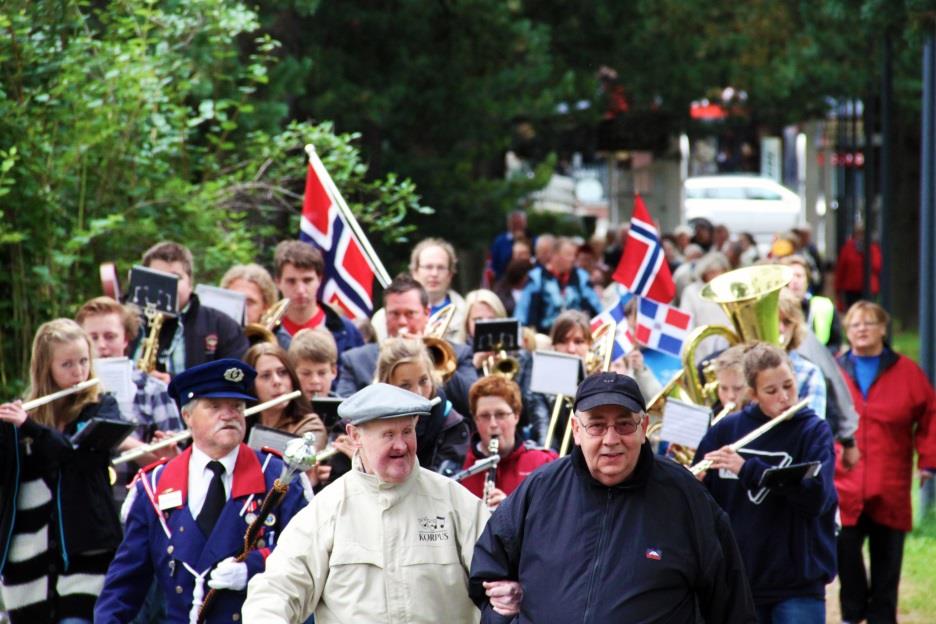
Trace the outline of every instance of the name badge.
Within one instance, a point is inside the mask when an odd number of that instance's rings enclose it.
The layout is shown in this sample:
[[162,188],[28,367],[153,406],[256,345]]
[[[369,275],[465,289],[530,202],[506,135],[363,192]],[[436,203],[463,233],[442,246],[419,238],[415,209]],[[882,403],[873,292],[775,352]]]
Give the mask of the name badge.
[[182,497],[182,492],[179,490],[169,490],[159,495],[158,500],[158,505],[160,510],[172,509],[181,506],[183,502]]

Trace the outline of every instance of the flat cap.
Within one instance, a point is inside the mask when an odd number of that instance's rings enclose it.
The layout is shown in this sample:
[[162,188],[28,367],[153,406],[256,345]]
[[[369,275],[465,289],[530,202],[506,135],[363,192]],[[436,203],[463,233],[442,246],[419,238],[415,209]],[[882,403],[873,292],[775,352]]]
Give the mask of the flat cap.
[[256,373],[254,369],[242,361],[228,358],[205,363],[185,370],[174,378],[168,388],[170,394],[180,407],[193,400],[200,398],[229,398],[250,401],[256,400],[251,391]]
[[406,416],[430,415],[432,405],[431,401],[419,395],[401,388],[384,383],[375,383],[360,390],[341,403],[338,408],[338,414],[340,418],[349,420],[353,425],[358,425],[372,421],[389,419]]

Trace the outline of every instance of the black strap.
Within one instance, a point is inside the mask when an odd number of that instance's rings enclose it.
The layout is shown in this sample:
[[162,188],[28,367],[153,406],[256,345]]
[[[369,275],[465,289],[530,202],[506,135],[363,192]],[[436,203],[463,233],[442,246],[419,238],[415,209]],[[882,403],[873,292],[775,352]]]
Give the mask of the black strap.
[[218,461],[210,461],[206,467],[214,473],[214,475],[211,480],[203,506],[197,518],[197,524],[206,537],[210,535],[215,524],[226,502],[226,495],[222,477],[225,472],[224,466]]

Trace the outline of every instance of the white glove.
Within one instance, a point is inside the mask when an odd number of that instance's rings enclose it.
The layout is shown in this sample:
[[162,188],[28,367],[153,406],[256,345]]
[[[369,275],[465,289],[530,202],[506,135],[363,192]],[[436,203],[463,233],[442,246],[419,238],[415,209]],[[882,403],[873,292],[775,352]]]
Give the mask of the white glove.
[[218,590],[228,589],[229,590],[240,591],[245,589],[247,584],[248,569],[246,563],[236,561],[234,557],[229,557],[219,563],[211,573],[207,584],[210,588]]

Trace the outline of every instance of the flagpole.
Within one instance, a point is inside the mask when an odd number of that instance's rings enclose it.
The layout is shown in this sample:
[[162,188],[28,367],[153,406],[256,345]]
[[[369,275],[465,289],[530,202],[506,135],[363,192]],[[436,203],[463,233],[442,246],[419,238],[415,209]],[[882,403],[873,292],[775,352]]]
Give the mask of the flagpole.
[[389,275],[356,219],[340,193],[312,144],[306,144],[305,148],[310,164],[327,188],[331,196],[335,199],[338,208],[360,243],[366,256],[374,271],[376,277],[382,288],[387,288],[391,281]]

